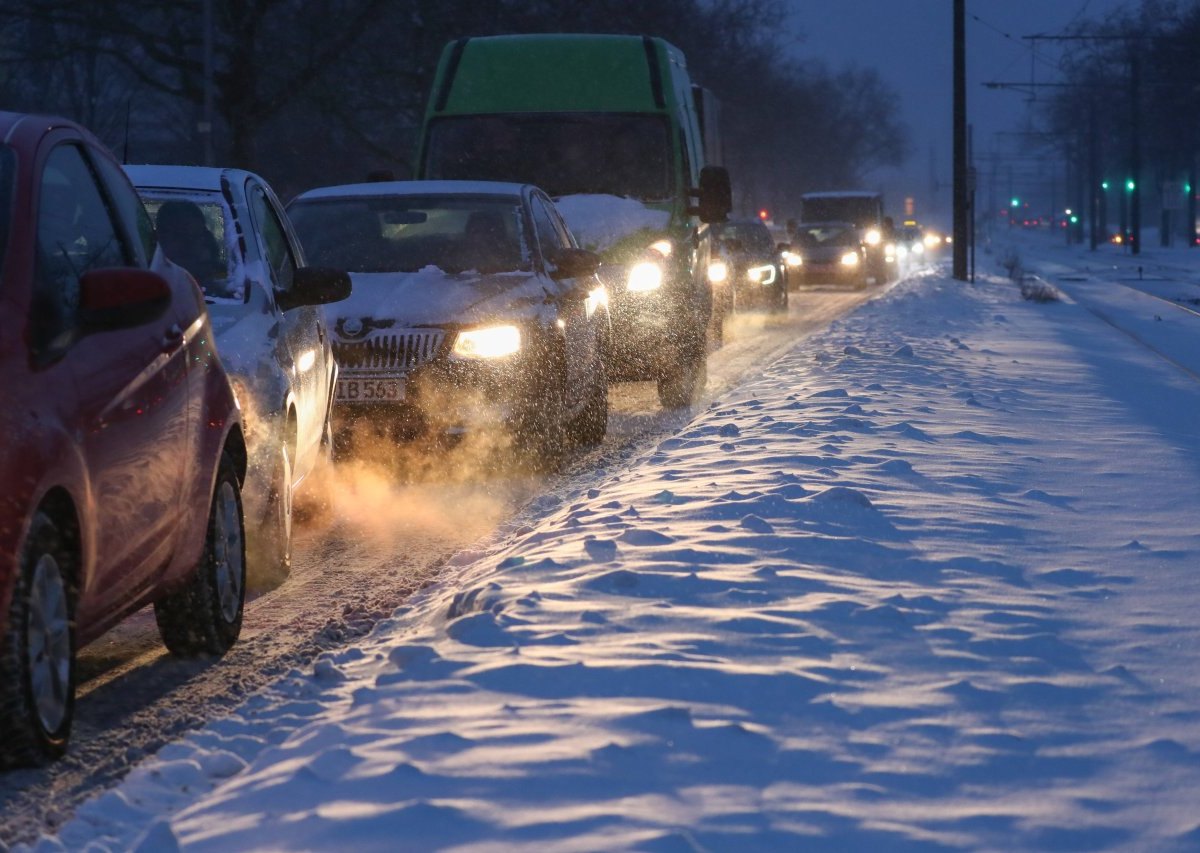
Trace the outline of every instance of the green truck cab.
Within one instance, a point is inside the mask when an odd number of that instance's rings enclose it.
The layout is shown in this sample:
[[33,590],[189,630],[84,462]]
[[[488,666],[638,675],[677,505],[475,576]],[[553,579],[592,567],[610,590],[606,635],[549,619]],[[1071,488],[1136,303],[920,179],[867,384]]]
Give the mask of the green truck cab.
[[720,328],[708,275],[711,242],[708,223],[724,221],[732,205],[727,172],[706,159],[705,137],[715,138],[715,126],[704,127],[682,52],[664,40],[650,37],[558,34],[467,38],[448,43],[441,56],[419,141],[415,177],[428,180],[498,180],[534,183],[550,194],[581,245],[602,255],[601,277],[608,287],[612,326],[606,345],[609,380],[657,380],[660,400],[667,407],[687,405],[703,387],[710,325]]

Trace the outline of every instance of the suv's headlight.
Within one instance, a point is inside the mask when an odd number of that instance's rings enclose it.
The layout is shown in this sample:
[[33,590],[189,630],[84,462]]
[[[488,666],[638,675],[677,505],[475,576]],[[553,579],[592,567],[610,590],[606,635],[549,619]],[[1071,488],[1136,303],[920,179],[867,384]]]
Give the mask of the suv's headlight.
[[750,281],[768,286],[774,283],[776,278],[776,273],[774,265],[764,265],[762,266],[752,267],[747,270],[747,275]]
[[512,355],[520,350],[522,341],[520,329],[512,325],[498,325],[460,331],[455,340],[452,352],[455,356],[473,359],[489,359]]
[[663,271],[661,265],[653,261],[644,260],[633,264],[629,271],[626,286],[627,290],[631,292],[650,292],[660,288],[663,280]]
[[847,266],[856,266],[859,262],[859,256],[857,252],[846,252],[840,259],[841,264]]

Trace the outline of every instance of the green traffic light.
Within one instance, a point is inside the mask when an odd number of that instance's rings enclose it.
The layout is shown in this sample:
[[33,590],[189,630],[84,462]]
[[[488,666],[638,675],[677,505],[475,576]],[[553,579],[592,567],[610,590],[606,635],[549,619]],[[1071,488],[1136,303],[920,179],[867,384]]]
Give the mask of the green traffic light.
[[1125,186],[1126,190],[1130,192],[1134,191],[1136,187],[1135,181],[1131,179],[1126,181]]
[[1109,182],[1106,180],[1102,182],[1101,186],[1103,190],[1107,190],[1111,187],[1110,186]]
[[1077,215],[1074,215],[1070,216],[1070,221],[1072,224],[1076,224],[1079,222],[1079,218]]
[[1018,207],[1020,203],[1019,198],[1013,197],[1010,202],[1010,206],[1014,207]]

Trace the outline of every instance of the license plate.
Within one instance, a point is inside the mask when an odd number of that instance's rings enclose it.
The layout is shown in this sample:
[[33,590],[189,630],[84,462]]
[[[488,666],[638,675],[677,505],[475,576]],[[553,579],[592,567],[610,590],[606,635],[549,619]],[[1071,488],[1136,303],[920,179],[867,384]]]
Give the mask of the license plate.
[[405,386],[403,378],[338,378],[336,386],[335,401],[341,403],[399,402],[405,399]]

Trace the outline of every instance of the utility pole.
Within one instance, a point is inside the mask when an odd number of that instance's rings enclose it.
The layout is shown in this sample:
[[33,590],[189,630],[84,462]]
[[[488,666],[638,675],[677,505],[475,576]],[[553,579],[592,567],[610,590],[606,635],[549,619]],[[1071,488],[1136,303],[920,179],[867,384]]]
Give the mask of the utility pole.
[[215,166],[213,136],[213,0],[203,0],[202,18],[203,40],[203,117],[198,129],[203,137],[203,156],[204,166]]
[[1100,239],[1099,235],[1101,227],[1100,202],[1097,191],[1100,180],[1099,173],[1099,147],[1097,137],[1097,122],[1095,98],[1090,96],[1088,108],[1088,167],[1087,171],[1088,197],[1089,245],[1091,252],[1096,250]]
[[1140,254],[1141,236],[1141,174],[1140,123],[1140,63],[1138,51],[1131,43],[1130,48],[1130,58],[1131,66],[1130,73],[1131,133],[1130,164],[1131,172],[1129,188],[1130,201],[1130,231],[1128,237],[1131,254],[1136,255]]
[[969,237],[968,222],[967,154],[965,70],[965,0],[954,0],[953,63],[953,278],[962,281],[968,280],[968,266],[967,262]]
[[1193,152],[1190,161],[1186,186],[1187,204],[1187,226],[1188,244],[1189,248],[1194,248],[1200,245],[1200,235],[1197,231],[1196,225],[1197,211],[1197,183],[1198,177],[1197,172],[1196,157]]

